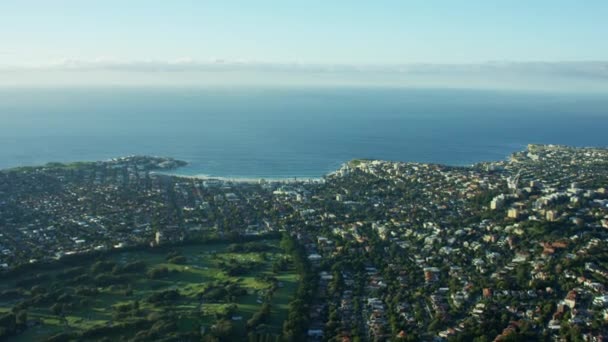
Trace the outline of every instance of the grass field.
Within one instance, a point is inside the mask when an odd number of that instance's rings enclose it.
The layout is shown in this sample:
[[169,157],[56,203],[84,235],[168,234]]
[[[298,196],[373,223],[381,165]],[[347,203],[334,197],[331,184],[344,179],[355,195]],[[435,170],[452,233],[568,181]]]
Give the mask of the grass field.
[[[67,310],[64,305],[61,315],[51,307],[53,302],[26,306],[29,328],[8,341],[38,341],[59,333],[78,333],[93,328],[112,325],[124,320],[149,317],[154,314],[169,313],[178,318],[177,330],[184,332],[198,332],[201,328],[208,329],[221,316],[231,321],[237,336],[246,336],[246,321],[259,310],[263,302],[271,303],[271,312],[266,322],[265,333],[279,335],[282,323],[287,314],[288,303],[296,288],[298,278],[290,262],[285,270],[273,274],[272,267],[276,260],[288,257],[280,250],[278,240],[260,241],[271,249],[263,252],[229,252],[229,243],[222,243],[174,247],[171,251],[172,255],[179,255],[185,258],[178,264],[167,262],[169,250],[120,252],[106,256],[103,261],[120,266],[143,261],[147,270],[166,267],[169,271],[168,276],[152,279],[143,272],[127,274],[128,281],[119,285],[97,286],[94,295],[80,296],[73,282],[82,273],[90,272],[91,264],[81,264],[82,272],[72,269],[70,277],[65,276],[66,268],[41,273],[43,280],[37,285],[49,293],[57,289],[69,294],[70,301]],[[26,286],[21,286],[21,298],[0,299],[0,312],[8,312],[21,301],[31,299],[41,290]],[[201,295],[215,289],[221,293],[228,284],[240,290],[238,296],[223,298],[201,299]],[[180,295],[169,302],[155,303],[149,301],[150,296],[176,289]],[[0,279],[0,293],[16,289],[20,278]],[[246,264],[246,269],[237,275],[227,275],[225,264],[232,265]],[[137,314],[117,318],[120,307],[137,305]],[[274,285],[274,291],[267,294]]]

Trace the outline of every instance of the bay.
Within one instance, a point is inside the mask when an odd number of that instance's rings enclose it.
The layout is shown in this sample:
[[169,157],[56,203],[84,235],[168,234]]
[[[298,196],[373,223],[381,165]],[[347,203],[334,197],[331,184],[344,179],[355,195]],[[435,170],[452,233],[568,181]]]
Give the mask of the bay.
[[335,88],[132,88],[117,88],[0,89],[0,168],[43,164],[47,162],[91,161],[136,154],[170,156],[190,163],[178,173],[192,175],[199,174],[236,178],[267,178],[318,177],[339,167],[342,163],[355,158],[364,158],[466,165],[481,161],[505,159],[510,153],[524,149],[528,143],[561,144],[579,146],[608,146],[608,96],[558,93],[437,89],[360,88],[353,87]]

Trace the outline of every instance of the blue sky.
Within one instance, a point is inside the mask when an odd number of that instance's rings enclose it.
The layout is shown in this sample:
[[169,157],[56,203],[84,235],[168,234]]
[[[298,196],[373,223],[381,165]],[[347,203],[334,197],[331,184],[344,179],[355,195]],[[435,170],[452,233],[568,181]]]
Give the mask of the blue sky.
[[48,66],[74,61],[78,63],[109,63],[118,64],[194,62],[203,63],[218,61],[270,64],[298,63],[305,65],[370,65],[379,66],[417,64],[476,64],[494,61],[513,63],[540,62],[571,62],[608,61],[608,0],[566,1],[557,0],[467,1],[401,1],[379,0],[372,1],[318,0],[299,1],[281,0],[270,1],[138,0],[69,1],[65,0],[7,0],[0,3],[0,66]]

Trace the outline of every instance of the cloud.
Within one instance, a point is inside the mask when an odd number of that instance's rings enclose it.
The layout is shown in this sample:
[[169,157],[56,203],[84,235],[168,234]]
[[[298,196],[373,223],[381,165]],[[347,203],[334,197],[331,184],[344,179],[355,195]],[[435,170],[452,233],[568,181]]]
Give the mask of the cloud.
[[0,58],[2,58],[7,57],[12,58],[18,55],[17,54],[15,51],[10,50],[6,50],[0,49]]
[[108,57],[101,57],[89,60],[77,59],[64,59],[41,64],[0,65],[0,73],[5,73],[3,85],[19,83],[17,74],[29,75],[26,79],[35,82],[39,78],[50,84],[54,82],[65,83],[70,78],[82,83],[141,84],[270,84],[404,86],[476,88],[527,89],[549,90],[608,91],[608,61],[536,62],[517,62],[501,61],[467,64],[433,64],[371,65],[282,63],[273,63],[245,60],[225,60],[219,59],[200,61],[187,56],[171,60],[121,60]]
[[572,62],[492,62],[473,64],[432,64],[374,65],[322,64],[282,63],[269,63],[243,60],[237,61],[220,60],[198,61],[188,57],[182,57],[168,61],[150,60],[124,61],[106,57],[100,57],[92,60],[72,59],[64,59],[44,64],[31,64],[6,66],[0,66],[0,70],[27,71],[105,71],[138,72],[190,72],[231,71],[256,71],[336,73],[368,73],[414,75],[450,75],[473,76],[477,75],[548,76],[591,78],[608,80],[608,61]]

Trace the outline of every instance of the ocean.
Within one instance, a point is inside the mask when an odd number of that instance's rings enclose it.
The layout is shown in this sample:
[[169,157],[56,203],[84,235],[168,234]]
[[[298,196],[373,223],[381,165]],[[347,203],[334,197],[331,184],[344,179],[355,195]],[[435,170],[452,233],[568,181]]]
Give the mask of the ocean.
[[0,168],[43,164],[47,162],[91,161],[136,154],[168,156],[190,162],[177,173],[192,175],[200,174],[233,178],[270,178],[319,177],[335,169],[348,160],[360,158],[439,163],[454,165],[469,165],[479,161],[502,160],[513,152],[524,149],[528,143],[561,144],[579,146],[608,146],[608,96],[576,94],[438,89],[336,88],[117,88],[53,89],[0,89]]

